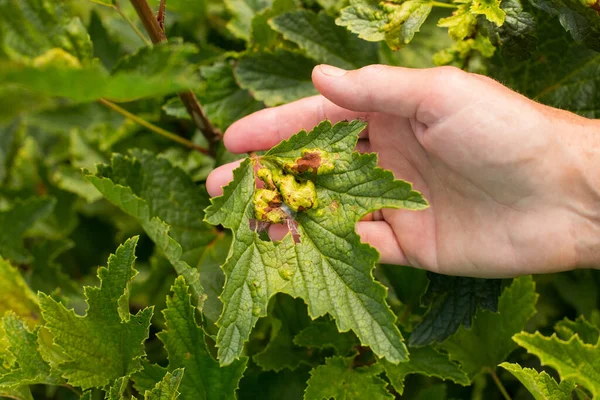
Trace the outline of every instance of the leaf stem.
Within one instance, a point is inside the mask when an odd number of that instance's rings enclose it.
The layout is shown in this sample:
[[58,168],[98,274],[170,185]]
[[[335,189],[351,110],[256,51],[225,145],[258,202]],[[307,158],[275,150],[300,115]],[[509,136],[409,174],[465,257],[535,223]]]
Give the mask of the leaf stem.
[[[216,152],[214,146],[222,137],[221,131],[212,125],[195,94],[190,90],[178,94],[183,103],[196,126],[203,134],[210,144],[210,151],[212,155]],[[166,42],[167,38],[163,28],[161,27],[161,23],[149,6],[146,0],[130,0],[151,39],[154,44]],[[166,1],[161,1],[161,9],[164,9]]]
[[488,371],[499,390],[503,396],[505,400],[512,400],[511,396],[508,393],[506,389],[497,375],[494,369],[490,368],[489,367]]
[[118,13],[129,25],[131,27],[147,46],[153,45],[152,44],[152,43],[139,29],[127,16],[123,11],[119,5],[115,0],[114,7],[113,5],[114,8]]
[[151,131],[194,150],[201,152],[205,154],[209,154],[208,149],[195,144],[188,140],[155,125],[139,117],[120,107],[116,104],[104,99],[99,99],[98,102],[119,113],[129,119],[150,130]]
[[433,1],[432,4],[432,5],[436,7],[443,8],[457,9],[459,7],[457,5],[441,2],[437,1]]

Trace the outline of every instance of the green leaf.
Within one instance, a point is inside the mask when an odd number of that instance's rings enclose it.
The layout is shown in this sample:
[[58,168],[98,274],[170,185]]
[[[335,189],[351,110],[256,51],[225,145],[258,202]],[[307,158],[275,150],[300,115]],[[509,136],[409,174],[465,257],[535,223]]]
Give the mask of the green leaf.
[[132,151],[132,157],[114,154],[110,165],[99,166],[97,175],[87,174],[86,176],[107,199],[137,220],[149,236],[179,274],[184,276],[193,293],[194,298],[200,308],[205,296],[197,270],[189,265],[196,265],[206,246],[215,240],[217,234],[213,228],[203,222],[204,208],[208,203],[208,196],[205,189],[196,185],[183,171],[171,165],[166,159],[154,156],[147,151]]
[[582,316],[573,321],[566,318],[557,323],[554,328],[559,338],[566,341],[576,334],[585,343],[593,345],[599,344],[600,336],[600,328],[593,325]]
[[326,360],[326,364],[319,366],[312,370],[304,398],[308,400],[336,399],[340,400],[345,399],[356,399],[367,398],[375,400],[388,399],[394,399],[391,393],[386,390],[387,382],[379,377],[384,368],[379,364],[374,364],[370,366],[357,368],[353,368],[353,358],[332,357]]
[[561,340],[555,335],[548,337],[542,335],[538,332],[531,334],[522,332],[513,337],[514,341],[524,348],[530,353],[539,357],[542,364],[554,368],[559,374],[562,381],[570,381],[575,382],[589,390],[593,396],[593,398],[597,398],[600,394],[600,346],[587,344],[582,341],[577,335],[572,336],[568,341]]
[[221,62],[211,66],[201,67],[201,74],[207,83],[206,87],[199,95],[199,99],[205,111],[211,122],[224,131],[234,122],[250,114],[263,108],[262,103],[255,100],[249,92],[240,88],[236,82],[233,75],[233,66],[229,63]]
[[5,125],[0,125],[0,185],[7,177],[9,168],[16,151],[16,145],[18,137],[22,127],[20,121],[16,120]]
[[71,17],[65,3],[48,0],[0,0],[0,46],[10,59],[21,61],[29,61],[53,49],[61,49],[83,63],[90,61],[93,53],[91,40],[85,28],[79,19]]
[[505,84],[530,98],[553,107],[565,109],[589,118],[596,118],[600,116],[600,109],[596,100],[594,88],[600,83],[600,76],[594,72],[600,67],[600,55],[596,52],[576,44],[564,31],[558,23],[546,17],[538,17],[537,22],[537,35],[539,39],[537,49],[526,61],[506,59],[499,63],[497,67],[493,69],[491,75]]
[[518,364],[513,364],[505,362],[499,365],[516,377],[527,389],[533,396],[535,400],[572,400],[572,392],[576,386],[575,382],[567,381],[564,380],[559,384],[549,375],[545,371],[539,372],[533,369],[527,368],[523,368]]
[[313,61],[298,53],[286,50],[278,50],[274,52],[266,52],[252,53],[241,57],[235,70],[235,77],[242,88],[249,90],[256,99],[262,101],[268,106],[274,106],[307,97],[318,93],[314,87],[311,78],[312,70],[316,65]]
[[489,368],[493,369],[509,355],[516,347],[511,339],[514,334],[524,329],[525,325],[535,313],[535,307],[538,296],[535,291],[535,284],[531,276],[527,276],[514,279],[512,284],[503,291],[498,303],[498,314],[487,310],[479,311],[476,315],[470,330],[462,327],[451,337],[442,343],[440,347],[449,353],[451,359],[460,362],[464,370],[472,377],[484,369]]
[[350,0],[350,6],[342,9],[340,17],[335,21],[338,25],[347,27],[352,32],[358,34],[360,38],[370,41],[380,41],[385,40],[392,49],[397,50],[407,45],[418,31],[429,15],[432,9],[432,2],[428,0],[408,0],[400,3],[382,2],[375,0]]
[[450,17],[443,18],[438,21],[438,26],[448,28],[448,33],[450,37],[457,41],[461,41],[468,37],[472,36],[475,32],[477,27],[477,17],[470,10],[470,3],[466,1],[458,3],[458,9],[452,13]]
[[[359,135],[366,125],[359,121],[337,123],[334,127],[327,121],[322,123],[309,134],[303,131],[275,147],[260,158],[246,159],[234,173],[234,181],[224,189],[224,195],[211,200],[212,204],[206,211],[206,220],[215,225],[220,224],[233,231],[234,239],[228,260],[223,267],[227,278],[221,298],[224,304],[217,341],[220,364],[227,365],[240,356],[252,328],[260,316],[265,316],[268,299],[280,291],[305,300],[311,317],[316,318],[328,313],[334,317],[341,332],[353,330],[364,345],[371,346],[375,354],[396,363],[406,359],[406,351],[393,315],[385,302],[385,289],[372,279],[372,270],[378,259],[378,254],[373,248],[361,242],[354,230],[357,221],[371,211],[383,208],[423,209],[428,205],[419,192],[411,191],[411,185],[403,181],[395,180],[391,172],[376,168],[377,159],[375,154],[360,154],[353,152]],[[305,195],[298,194],[281,183],[276,190],[283,190],[286,206],[296,208],[295,221],[297,225],[299,243],[295,243],[291,235],[287,235],[281,242],[270,242],[262,240],[259,233],[250,226],[260,211],[254,204],[255,188],[254,166],[259,162],[266,167],[266,173],[279,174],[282,169],[288,168],[287,183],[294,177],[290,174],[299,159],[314,151],[324,165],[314,165],[321,173],[296,174]],[[302,211],[293,201],[311,201],[312,208]],[[310,195],[311,185],[316,188]]]
[[299,346],[322,349],[327,348],[332,348],[336,351],[337,355],[345,356],[352,352],[359,343],[355,335],[350,332],[339,333],[337,328],[334,322],[330,320],[319,320],[314,322],[294,337],[294,343]]
[[466,373],[462,370],[460,366],[449,359],[448,355],[441,353],[430,347],[416,348],[410,350],[410,357],[409,361],[400,363],[396,365],[390,363],[384,360],[382,363],[387,376],[395,390],[401,395],[404,390],[404,382],[407,375],[416,374],[439,378],[445,380],[450,380],[455,383],[465,386],[469,385],[470,381]]
[[[45,64],[41,63],[37,66],[11,63],[0,64],[0,82],[13,85],[21,85],[27,90],[49,97],[65,97],[78,102],[88,102],[103,98],[120,102],[130,101],[142,98],[169,94],[199,86],[200,82],[195,66],[186,60],[197,52],[195,46],[187,44],[169,43],[143,48],[135,54],[123,58],[118,64],[111,75],[102,66],[97,63],[82,67],[78,65],[63,65],[55,59]],[[65,56],[50,50],[50,54],[55,54],[60,58]]]
[[12,312],[8,312],[2,320],[3,329],[6,340],[9,346],[7,350],[14,358],[14,367],[10,369],[7,373],[0,373],[0,393],[5,389],[14,389],[24,385],[34,385],[38,384],[53,385],[64,384],[64,380],[56,372],[52,370],[49,364],[43,359],[38,350],[38,334],[39,328],[32,331],[28,328],[25,321]]
[[470,10],[473,14],[477,14],[484,15],[486,19],[492,22],[498,26],[502,26],[504,22],[506,14],[504,10],[500,7],[502,0],[473,0]]
[[536,24],[535,18],[531,13],[524,11],[520,0],[502,0],[501,7],[506,14],[504,24],[499,27],[493,27],[496,36],[492,42],[500,47],[500,51],[502,55],[510,58],[515,58],[524,61],[528,59],[535,50],[537,45]]
[[174,372],[178,367],[186,370],[180,385],[181,399],[187,400],[202,399],[228,399],[233,397],[246,366],[247,359],[245,358],[221,369],[218,362],[212,358],[207,348],[202,328],[196,324],[195,309],[191,304],[188,288],[182,276],[178,277],[172,288],[173,295],[167,299],[167,309],[162,311],[166,321],[166,330],[158,334],[159,339],[163,342],[168,353],[169,361],[169,370]]
[[23,279],[18,269],[14,267],[6,260],[0,258],[0,293],[3,293],[0,297],[0,315],[4,315],[7,311],[11,311],[20,317],[29,320],[32,325],[39,323],[40,313],[37,298]]
[[600,51],[600,18],[598,17],[597,4],[594,0],[586,0],[582,1],[576,0],[532,0],[532,3],[538,8],[558,18],[561,25],[571,36],[577,43],[582,44],[596,51]]
[[24,263],[30,260],[30,253],[23,247],[22,240],[25,233],[37,221],[45,218],[50,215],[57,202],[51,198],[39,198],[33,197],[23,201],[17,202],[10,210],[0,212],[0,226],[4,227],[0,231],[0,256],[18,263]]
[[128,387],[129,382],[129,378],[126,376],[116,380],[106,393],[105,400],[126,400],[125,393]]
[[360,39],[344,28],[336,26],[334,19],[329,16],[324,12],[318,14],[305,10],[292,11],[276,17],[270,21],[271,26],[278,32],[283,34],[284,38],[298,44],[306,53],[310,57],[321,63],[330,64],[346,69],[356,69],[368,65],[378,63],[378,45]]
[[[59,290],[63,293],[68,294],[72,294],[79,293],[79,285],[70,279],[68,275],[63,272],[61,266],[56,261],[57,257],[74,247],[74,243],[69,240],[58,240],[56,241],[45,240],[41,241],[36,241],[31,247],[32,260],[30,264],[31,271],[27,274],[28,282],[35,291],[41,291],[49,293]],[[34,296],[37,301],[37,297]]]
[[225,4],[227,8],[233,16],[227,25],[227,28],[237,37],[249,41],[251,36],[252,28],[252,19],[260,12],[270,7],[274,0],[225,0]]
[[70,385],[82,387],[84,390],[93,387],[103,387],[119,377],[127,376],[141,369],[140,359],[145,355],[143,343],[148,336],[150,322],[153,312],[153,308],[146,308],[131,316],[129,310],[129,286],[137,271],[133,268],[135,257],[135,250],[138,238],[128,240],[118,248],[115,254],[109,257],[108,268],[99,268],[98,275],[102,284],[98,287],[85,287],[86,300],[89,307],[84,317],[76,315],[73,310],[67,310],[64,306],[45,294],[40,293],[40,305],[47,328],[54,337],[54,343],[59,346],[70,360],[59,365],[62,376],[67,379]]
[[411,346],[423,346],[437,342],[441,342],[456,332],[461,325],[468,329],[478,309],[497,311],[499,298],[501,293],[501,280],[490,280],[474,278],[443,276],[438,274],[429,273],[430,285],[422,300],[423,305],[428,306],[428,311],[421,322],[412,333],[409,342]]
[[175,400],[179,398],[186,398],[179,395],[178,391],[185,375],[183,369],[177,369],[172,372],[167,372],[162,381],[158,383],[152,390],[145,393],[145,400]]

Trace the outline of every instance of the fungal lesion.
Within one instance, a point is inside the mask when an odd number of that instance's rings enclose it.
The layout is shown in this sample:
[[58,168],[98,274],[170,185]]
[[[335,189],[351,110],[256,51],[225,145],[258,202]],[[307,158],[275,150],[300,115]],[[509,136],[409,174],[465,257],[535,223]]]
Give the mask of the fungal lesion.
[[333,158],[329,152],[318,149],[304,149],[301,154],[303,154],[292,162],[283,163],[283,169],[288,172],[294,174],[307,174],[305,173],[320,175],[331,172],[334,168]]

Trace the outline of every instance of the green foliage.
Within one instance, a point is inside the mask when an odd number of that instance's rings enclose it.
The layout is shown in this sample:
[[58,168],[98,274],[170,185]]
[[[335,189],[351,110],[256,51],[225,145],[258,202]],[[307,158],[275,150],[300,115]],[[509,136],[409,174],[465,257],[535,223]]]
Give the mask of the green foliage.
[[[503,389],[513,398],[557,399],[598,397],[600,385],[600,272],[589,270],[505,281],[442,276],[409,267],[378,265],[378,253],[359,239],[354,226],[366,213],[383,208],[422,209],[426,201],[406,183],[377,168],[376,156],[353,152],[364,122],[320,123],[310,134],[303,132],[264,153],[253,154],[241,164],[223,196],[210,201],[205,186],[208,174],[216,167],[241,158],[224,150],[221,135],[235,122],[256,111],[317,94],[311,79],[312,69],[321,62],[349,70],[378,63],[417,68],[446,64],[491,76],[534,100],[590,117],[598,117],[599,7],[593,0],[166,0],[165,43],[149,45],[147,31],[129,0],[0,0],[0,397],[23,400],[118,399],[356,399],[371,398],[442,399],[446,398],[501,399]],[[287,224],[293,232],[280,241],[270,240],[265,229],[274,222]],[[203,129],[198,117],[202,112],[216,128],[215,136]],[[203,111],[189,114],[191,90]],[[148,0],[151,10],[157,11],[160,0]],[[258,127],[236,125],[250,132]]]

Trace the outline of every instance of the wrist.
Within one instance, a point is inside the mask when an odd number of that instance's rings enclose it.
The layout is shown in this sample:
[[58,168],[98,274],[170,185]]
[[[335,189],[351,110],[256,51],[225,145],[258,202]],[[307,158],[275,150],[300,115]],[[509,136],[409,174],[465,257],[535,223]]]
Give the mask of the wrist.
[[600,268],[600,121],[580,117],[570,113],[564,113],[561,117],[561,122],[556,126],[560,131],[559,135],[562,149],[568,155],[569,165],[565,170],[569,171],[567,180],[563,182],[564,187],[560,191],[566,198],[566,207],[571,219],[570,233],[575,251],[577,268]]

